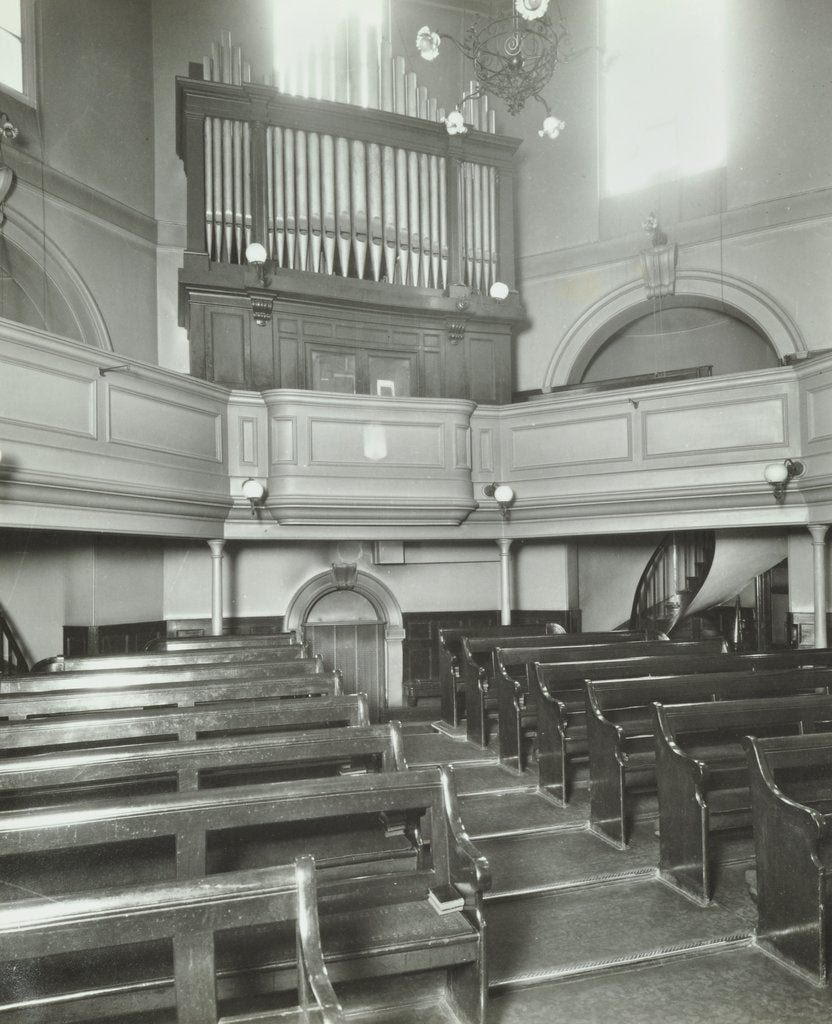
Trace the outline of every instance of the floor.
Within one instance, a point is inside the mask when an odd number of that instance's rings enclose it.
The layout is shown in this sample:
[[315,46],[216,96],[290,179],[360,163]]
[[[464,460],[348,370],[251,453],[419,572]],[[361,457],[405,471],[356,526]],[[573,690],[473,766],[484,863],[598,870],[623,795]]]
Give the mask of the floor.
[[[585,782],[566,809],[537,793],[535,773],[519,776],[500,767],[492,750],[480,751],[458,736],[439,733],[430,726],[431,708],[421,705],[403,720],[406,757],[410,766],[453,763],[464,824],[475,843],[489,859],[494,884],[486,898],[489,986],[488,1024],[533,1024],[537,1022],[671,1024],[827,1024],[832,1013],[832,994],[801,979],[761,952],[754,944],[756,911],[746,875],[753,862],[748,838],[732,841],[718,874],[713,904],[699,907],[659,879],[657,869],[656,805],[649,796],[640,803],[630,848],[620,852],[587,830],[587,791]],[[437,1008],[420,1012],[415,1003],[408,1011],[384,1012],[366,1018],[385,1022],[435,1024],[453,1019]]]

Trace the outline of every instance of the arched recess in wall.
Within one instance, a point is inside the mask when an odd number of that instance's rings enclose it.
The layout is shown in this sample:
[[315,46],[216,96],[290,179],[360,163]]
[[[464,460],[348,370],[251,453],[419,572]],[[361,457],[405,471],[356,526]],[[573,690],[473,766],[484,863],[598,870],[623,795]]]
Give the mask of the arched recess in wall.
[[[403,650],[404,631],[402,612],[398,602],[388,587],[375,577],[359,569],[356,574],[353,590],[358,596],[365,598],[376,614],[378,622],[384,624],[386,699],[388,705],[394,706],[402,704]],[[294,630],[301,635],[313,608],[323,597],[337,591],[331,571],[317,574],[301,587],[291,600],[284,615],[284,629]]]
[[[746,281],[707,271],[678,271],[675,294],[662,299],[662,309],[695,308],[715,310],[746,324],[770,344],[778,358],[807,351],[807,346],[797,326],[788,315],[767,293]],[[614,335],[627,325],[656,311],[656,303],[645,296],[643,281],[638,279],[603,297],[585,312],[567,333],[547,368],[543,386],[559,386],[580,381],[593,359]]]
[[40,230],[26,219],[10,213],[0,232],[0,316],[107,351],[113,351],[113,346],[103,317],[90,291],[66,255],[47,237],[45,244]]

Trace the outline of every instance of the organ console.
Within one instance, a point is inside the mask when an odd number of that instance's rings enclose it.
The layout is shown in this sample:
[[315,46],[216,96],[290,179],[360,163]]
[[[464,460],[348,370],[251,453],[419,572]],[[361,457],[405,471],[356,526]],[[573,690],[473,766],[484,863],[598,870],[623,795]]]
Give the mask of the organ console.
[[[313,387],[310,338],[344,349],[370,341],[375,351],[405,352],[412,361],[409,394],[503,402],[510,396],[510,332],[523,313],[513,286],[513,160],[519,141],[498,135],[487,96],[465,101],[463,113],[469,131],[453,137],[445,130],[444,112],[385,40],[377,48],[378,66],[365,95],[374,108],[287,95],[273,86],[255,83],[239,49],[227,35],[177,86],[178,149],[187,173],[187,249],[180,277],[182,321],[189,331],[192,373],[236,387]],[[264,245],[268,260],[262,285],[245,260],[246,247],[254,241]],[[509,285],[509,300],[497,301],[488,294],[495,281]],[[364,312],[365,340],[353,315],[345,322],[345,310]],[[240,314],[254,307],[259,311],[256,324]],[[468,338],[462,354],[447,352]]]

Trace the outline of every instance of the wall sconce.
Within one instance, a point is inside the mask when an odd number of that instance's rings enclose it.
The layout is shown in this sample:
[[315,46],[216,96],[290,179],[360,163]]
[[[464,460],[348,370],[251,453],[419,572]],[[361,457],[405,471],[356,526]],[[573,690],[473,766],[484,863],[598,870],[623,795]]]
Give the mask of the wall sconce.
[[266,287],[266,272],[267,252],[264,246],[258,242],[252,242],[246,247],[245,254],[246,263],[256,268],[260,285]]
[[510,505],[515,501],[515,493],[509,485],[494,482],[483,487],[483,493],[486,497],[493,498],[500,507],[501,515],[504,519],[508,518]]
[[249,501],[251,509],[251,517],[256,519],[258,506],[262,504],[266,494],[266,489],[262,482],[253,478],[249,478],[243,482],[241,489],[243,496]]
[[764,472],[764,478],[772,487],[775,500],[779,502],[784,500],[787,484],[792,478],[799,477],[805,472],[805,464],[798,460],[787,459],[782,463],[776,463],[766,466]]

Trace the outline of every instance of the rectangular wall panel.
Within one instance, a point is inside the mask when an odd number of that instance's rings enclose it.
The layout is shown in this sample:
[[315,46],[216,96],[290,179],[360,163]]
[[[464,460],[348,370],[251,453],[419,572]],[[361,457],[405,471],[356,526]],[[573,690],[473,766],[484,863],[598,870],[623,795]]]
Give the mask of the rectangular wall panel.
[[345,420],[310,419],[310,464],[350,465],[381,461],[387,467],[408,467],[419,466],[441,468],[444,464],[444,426],[438,423],[405,424],[397,423],[363,423]]
[[811,442],[832,438],[832,387],[825,387],[807,392],[807,440]]
[[297,460],[296,439],[296,421],[294,417],[273,417],[271,421],[271,464],[296,464]]
[[741,449],[787,443],[785,397],[778,396],[774,398],[703,405],[674,410],[647,413],[644,419],[645,458],[707,451]]
[[158,397],[143,395],[110,386],[109,391],[108,414],[108,440],[122,444],[216,462],[222,462],[221,419],[219,415]]
[[83,437],[95,437],[95,382],[83,377],[62,373],[54,367],[45,372],[33,366],[5,360],[0,367],[0,418],[7,420]]
[[511,429],[512,469],[518,470],[543,468],[606,461],[618,461],[631,459],[632,453],[629,416],[615,416],[608,418],[535,425]]

